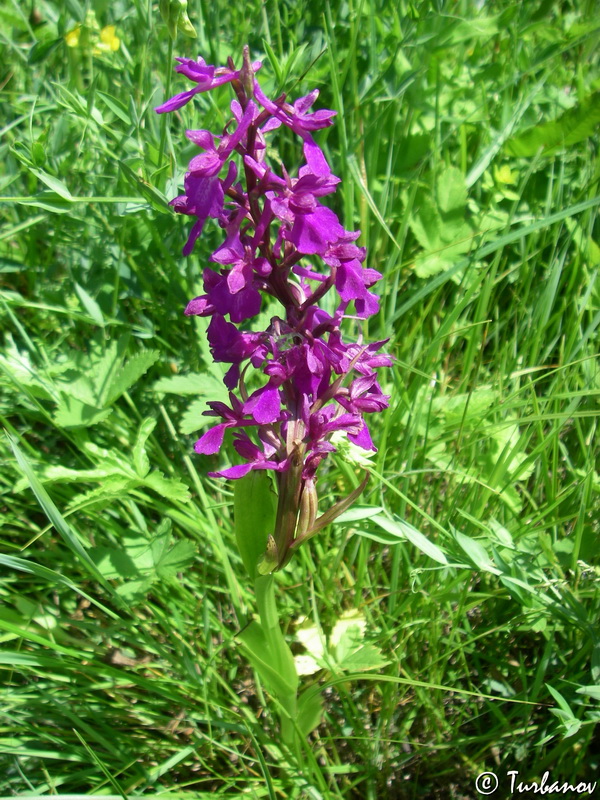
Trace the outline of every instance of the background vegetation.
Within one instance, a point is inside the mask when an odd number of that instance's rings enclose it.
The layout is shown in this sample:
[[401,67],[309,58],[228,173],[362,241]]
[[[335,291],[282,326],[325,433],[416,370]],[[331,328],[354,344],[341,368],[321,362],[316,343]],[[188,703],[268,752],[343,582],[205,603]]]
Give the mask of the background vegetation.
[[[600,314],[598,223],[599,30],[595,3],[344,0],[189,1],[197,41],[180,36],[173,51],[156,3],[134,0],[4,1],[0,6],[1,69],[0,418],[9,436],[1,438],[0,655],[3,683],[0,717],[0,794],[98,794],[343,798],[473,798],[478,772],[517,770],[522,779],[593,780],[599,767],[593,732],[600,717],[598,400],[600,385],[597,357]],[[392,407],[372,423],[379,448],[360,510],[315,538],[280,576],[280,597],[294,646],[325,698],[325,719],[313,736],[302,772],[279,751],[276,727],[235,639],[254,609],[232,533],[231,485],[205,477],[218,460],[192,454],[206,401],[221,394],[220,373],[209,361],[202,322],[182,316],[183,305],[201,289],[201,271],[220,234],[212,229],[190,259],[180,255],[189,224],[165,205],[178,192],[193,146],[183,137],[186,127],[220,129],[228,119],[228,89],[204,95],[167,120],[152,108],[187,82],[171,73],[172,55],[202,56],[215,65],[240,56],[244,42],[265,62],[260,76],[267,90],[298,96],[317,85],[320,105],[338,110],[337,125],[318,136],[343,187],[334,200],[348,227],[361,227],[370,265],[384,272],[382,310],[365,335],[386,338],[397,361],[387,383]],[[340,458],[320,479],[322,510],[357,482],[360,472]],[[292,138],[279,140],[285,163],[297,163],[300,155]]]

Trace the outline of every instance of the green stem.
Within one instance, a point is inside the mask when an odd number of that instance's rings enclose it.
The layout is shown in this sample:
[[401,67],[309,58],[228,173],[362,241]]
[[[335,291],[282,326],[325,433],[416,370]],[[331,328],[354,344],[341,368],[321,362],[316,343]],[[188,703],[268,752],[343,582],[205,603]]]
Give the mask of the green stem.
[[285,697],[280,694],[277,698],[284,710],[280,717],[282,738],[285,744],[297,751],[301,750],[298,743],[294,721],[297,715],[297,689],[298,683],[293,656],[282,632],[275,597],[275,582],[273,573],[265,576],[257,576],[255,583],[255,592],[261,624],[267,643],[271,664],[281,675],[294,676],[294,686]]
[[[165,99],[169,99],[171,93],[173,50],[173,40],[170,35],[168,40],[167,69],[165,91]],[[163,158],[165,153],[167,130],[168,114],[163,114],[161,120],[161,133],[159,153],[159,170],[162,166]]]

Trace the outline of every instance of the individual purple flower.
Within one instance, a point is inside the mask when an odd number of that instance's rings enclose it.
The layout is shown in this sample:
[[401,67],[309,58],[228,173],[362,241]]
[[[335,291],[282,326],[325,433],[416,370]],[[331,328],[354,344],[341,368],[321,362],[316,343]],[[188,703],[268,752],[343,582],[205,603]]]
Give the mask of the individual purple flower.
[[[207,64],[200,56],[197,61],[187,58],[178,58],[174,59],[179,63],[175,70],[197,84],[195,88],[178,94],[155,109],[156,113],[162,113],[174,111],[186,105],[196,94],[204,92],[240,78],[240,70],[233,70],[228,67],[216,67]],[[252,64],[252,72],[256,72],[263,66],[259,60]]]

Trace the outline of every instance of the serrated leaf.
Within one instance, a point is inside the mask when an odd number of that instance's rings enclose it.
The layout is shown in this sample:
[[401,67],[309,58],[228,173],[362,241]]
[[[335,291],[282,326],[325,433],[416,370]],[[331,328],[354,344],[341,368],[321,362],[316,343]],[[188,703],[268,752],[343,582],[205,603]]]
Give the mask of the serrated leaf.
[[183,434],[187,435],[195,432],[209,424],[210,424],[210,418],[203,416],[204,411],[208,410],[208,401],[203,399],[193,401],[187,408],[181,419],[179,426],[179,431]]
[[418,242],[425,250],[432,251],[441,248],[443,244],[440,238],[440,231],[442,227],[442,220],[436,205],[430,195],[420,192],[415,202],[415,206],[409,216],[409,225],[414,235]]
[[144,485],[154,490],[163,497],[176,502],[180,502],[184,503],[189,501],[191,496],[188,488],[183,482],[176,478],[167,478],[162,472],[155,470],[144,478]]
[[[41,465],[38,472],[38,477],[42,484],[61,482],[72,482],[99,481],[115,475],[115,469],[111,467],[86,470],[80,470],[63,467],[59,465]],[[21,492],[29,483],[23,478],[17,480],[13,489],[14,492]]]
[[113,403],[137,381],[158,359],[160,355],[159,351],[149,350],[143,350],[130,358],[115,374],[107,390],[105,404],[110,405]]
[[432,255],[423,255],[416,258],[413,265],[415,274],[420,278],[425,279],[443,273],[452,267],[454,261],[439,255],[434,254]]
[[135,604],[144,600],[153,583],[152,578],[146,578],[132,581],[128,581],[118,586],[116,590],[119,596],[130,605]]
[[147,440],[152,433],[156,425],[156,420],[153,418],[145,418],[141,423],[133,450],[133,463],[137,474],[142,478],[146,476],[150,469],[150,465],[148,457],[145,451],[145,447]]
[[186,375],[177,375],[160,378],[152,387],[153,391],[184,395],[191,394],[205,396],[209,400],[218,400],[227,399],[228,395],[227,389],[222,382],[211,375],[191,374]]
[[73,427],[88,427],[104,420],[111,413],[111,409],[103,409],[92,406],[68,395],[62,394],[58,407],[54,414],[53,419],[57,426],[66,428]]
[[367,671],[375,669],[380,669],[389,664],[390,662],[384,658],[380,649],[372,644],[366,644],[353,651],[346,654],[342,661],[338,662],[338,666],[343,669],[349,671]]
[[185,569],[188,565],[192,563],[196,554],[196,550],[192,542],[182,540],[177,542],[167,551],[162,554],[159,561],[155,563],[157,575],[163,579],[169,579],[175,577],[175,575]]
[[128,494],[130,490],[138,486],[140,481],[124,476],[116,476],[105,479],[100,487],[75,495],[69,503],[68,509],[79,508],[85,506],[86,508],[93,505],[113,502],[116,499]]
[[118,578],[127,579],[139,576],[139,571],[137,566],[131,557],[125,550],[106,547],[95,547],[90,549],[89,554],[100,572],[108,579],[113,579]]

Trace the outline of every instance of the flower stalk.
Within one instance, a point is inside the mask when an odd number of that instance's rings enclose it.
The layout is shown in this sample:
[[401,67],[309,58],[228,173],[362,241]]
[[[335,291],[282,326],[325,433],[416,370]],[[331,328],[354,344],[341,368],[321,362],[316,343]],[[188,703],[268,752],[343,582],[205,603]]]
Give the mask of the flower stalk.
[[[184,313],[210,318],[207,334],[213,360],[229,365],[223,381],[229,391],[229,403],[210,402],[206,414],[217,419],[195,444],[196,453],[214,457],[230,435],[241,462],[210,472],[210,476],[238,481],[235,495],[236,533],[241,555],[254,583],[261,624],[254,622],[239,636],[252,663],[283,708],[282,725],[288,745],[294,741],[303,719],[318,719],[320,706],[299,711],[298,680],[291,652],[280,629],[273,591],[273,572],[283,568],[297,548],[342,513],[365,489],[367,477],[346,497],[318,517],[318,468],[336,448],[331,437],[343,435],[362,450],[375,450],[364,415],[385,410],[389,399],[378,384],[377,369],[391,365],[390,357],[379,352],[385,341],[368,343],[346,340],[347,320],[364,320],[378,312],[379,298],[370,290],[382,275],[365,264],[366,250],[355,243],[361,231],[347,231],[322,198],[334,193],[339,183],[312,134],[333,124],[336,111],[312,109],[320,93],[316,90],[290,103],[284,94],[273,100],[265,94],[256,76],[261,67],[245,46],[239,70],[230,57],[226,66],[215,67],[200,59],[177,58],[176,71],[192,81],[193,87],[170,98],[155,110],[160,113],[177,111],[199,94],[229,84],[234,93],[229,121],[218,135],[203,129],[185,131],[200,152],[191,159],[184,181],[184,193],[170,201],[176,212],[194,219],[183,254],[189,256],[209,219],[216,220],[225,237],[203,272],[203,293],[190,301]],[[270,138],[282,125],[297,135],[302,143],[303,162],[296,174],[271,159]],[[271,517],[258,510],[271,502],[268,481],[257,479],[272,473],[277,487],[277,507]],[[265,330],[252,330],[252,322],[266,306],[272,317]],[[329,292],[337,295],[331,314],[318,305]],[[253,477],[252,490],[243,485]]]

